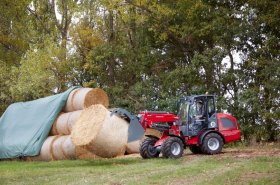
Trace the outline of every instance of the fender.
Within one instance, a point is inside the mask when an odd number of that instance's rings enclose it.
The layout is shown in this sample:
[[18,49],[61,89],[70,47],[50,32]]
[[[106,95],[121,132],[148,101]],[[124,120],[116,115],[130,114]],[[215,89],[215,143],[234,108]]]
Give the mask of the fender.
[[183,139],[180,137],[176,135],[164,135],[163,137],[159,138],[159,139],[155,136],[151,135],[147,135],[147,137],[154,138],[155,138],[159,140],[155,143],[154,147],[157,147],[162,145],[164,141],[170,137],[175,137],[179,138],[182,142],[184,146],[185,149],[186,147],[186,145]]
[[210,133],[215,133],[219,134],[222,138],[224,143],[225,143],[225,139],[223,135],[219,132],[215,130],[208,130],[204,132],[199,136],[199,145],[201,145],[205,136]]
[[159,138],[153,135],[144,135],[147,137],[152,138],[159,139]]
[[186,146],[186,141],[184,137],[182,137],[181,133],[180,136],[171,134],[169,136],[171,137],[175,137],[179,138],[182,142],[185,150],[186,148],[187,144]]

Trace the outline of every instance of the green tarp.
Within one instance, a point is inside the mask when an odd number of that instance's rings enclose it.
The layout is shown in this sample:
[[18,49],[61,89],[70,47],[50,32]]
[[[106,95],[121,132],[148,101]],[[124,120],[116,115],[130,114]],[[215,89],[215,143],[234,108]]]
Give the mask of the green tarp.
[[13,158],[27,156],[35,156],[39,154],[43,143],[47,137],[51,129],[52,125],[54,121],[65,105],[69,94],[76,86],[63,93],[32,101],[28,102],[23,102],[15,103],[9,106],[0,119],[0,159]]

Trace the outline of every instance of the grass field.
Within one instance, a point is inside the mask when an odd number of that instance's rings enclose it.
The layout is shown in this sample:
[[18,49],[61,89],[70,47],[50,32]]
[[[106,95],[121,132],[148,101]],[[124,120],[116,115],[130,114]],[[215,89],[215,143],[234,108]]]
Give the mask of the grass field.
[[224,149],[222,154],[212,156],[202,155],[193,155],[186,148],[184,157],[176,160],[160,158],[158,159],[145,160],[141,159],[139,155],[133,155],[121,158],[113,159],[83,160],[40,162],[12,161],[0,161],[0,184],[54,184],[151,184],[215,184],[219,185],[224,184],[271,184],[280,185],[280,147],[256,147],[254,148],[232,148]]

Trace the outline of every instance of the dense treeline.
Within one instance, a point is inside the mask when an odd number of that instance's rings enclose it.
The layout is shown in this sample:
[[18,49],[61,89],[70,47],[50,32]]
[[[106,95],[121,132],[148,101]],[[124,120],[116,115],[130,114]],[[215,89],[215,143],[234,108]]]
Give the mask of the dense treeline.
[[279,140],[280,107],[280,0],[242,0],[238,1],[228,0],[213,1],[208,0],[59,0],[0,0],[0,113],[2,114],[7,106],[13,102],[31,100],[63,91],[72,85],[78,85],[103,88],[110,94],[111,106],[127,108],[133,112],[146,109],[174,111],[175,100],[182,95],[198,94],[208,92],[218,95],[219,110],[229,112],[237,117],[244,137],[245,141],[274,141]]

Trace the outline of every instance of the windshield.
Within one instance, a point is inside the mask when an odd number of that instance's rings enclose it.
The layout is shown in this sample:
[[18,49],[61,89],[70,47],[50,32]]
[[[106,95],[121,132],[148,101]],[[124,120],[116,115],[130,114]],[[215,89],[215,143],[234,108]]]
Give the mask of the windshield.
[[189,106],[189,102],[185,100],[180,100],[178,107],[178,116],[179,116],[181,121],[183,122],[181,123],[186,123],[188,120],[188,114]]

